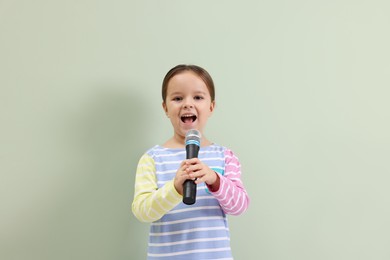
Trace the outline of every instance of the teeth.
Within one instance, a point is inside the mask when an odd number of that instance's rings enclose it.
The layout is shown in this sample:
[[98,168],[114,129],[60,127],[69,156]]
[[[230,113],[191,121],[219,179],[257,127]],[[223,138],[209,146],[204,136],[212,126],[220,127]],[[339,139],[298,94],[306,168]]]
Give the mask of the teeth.
[[182,115],[182,117],[191,117],[195,115],[190,115],[186,114],[188,115]]

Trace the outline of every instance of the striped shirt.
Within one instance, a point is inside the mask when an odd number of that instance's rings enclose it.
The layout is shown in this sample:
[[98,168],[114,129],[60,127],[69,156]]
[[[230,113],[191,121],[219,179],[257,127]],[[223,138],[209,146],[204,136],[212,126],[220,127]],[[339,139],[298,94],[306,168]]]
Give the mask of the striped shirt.
[[171,260],[178,259],[232,259],[230,244],[230,238],[226,214],[239,215],[248,208],[249,199],[241,180],[241,167],[238,159],[230,149],[215,144],[200,148],[198,158],[220,175],[220,189],[212,193],[203,182],[197,186],[196,204],[190,205],[182,204],[182,197],[174,187],[173,181],[180,164],[186,157],[185,149],[175,149],[156,146],[147,151],[141,158],[138,165],[136,175],[134,200],[132,206],[133,213],[141,222],[151,222],[148,249],[148,259],[152,260],[159,259],[167,259]]

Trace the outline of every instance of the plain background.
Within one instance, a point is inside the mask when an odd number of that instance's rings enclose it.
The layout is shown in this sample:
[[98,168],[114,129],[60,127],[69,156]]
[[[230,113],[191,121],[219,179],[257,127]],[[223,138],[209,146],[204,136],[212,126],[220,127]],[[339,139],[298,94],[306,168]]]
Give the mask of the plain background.
[[207,136],[215,142],[229,147],[239,156],[243,169],[243,179],[251,199],[250,207],[244,215],[229,218],[234,259],[296,260],[354,260],[363,259],[390,260],[390,147],[390,89],[390,2],[386,0],[270,1],[183,1],[151,1],[89,0],[47,1],[0,0],[0,259],[5,260],[77,260],[85,259],[106,260],[145,259],[149,225],[136,221],[130,210],[136,165],[141,155],[151,146],[162,143],[172,135],[171,126],[161,107],[160,87],[164,75],[172,67],[180,63],[197,64],[207,69],[215,80],[217,107],[206,129]]

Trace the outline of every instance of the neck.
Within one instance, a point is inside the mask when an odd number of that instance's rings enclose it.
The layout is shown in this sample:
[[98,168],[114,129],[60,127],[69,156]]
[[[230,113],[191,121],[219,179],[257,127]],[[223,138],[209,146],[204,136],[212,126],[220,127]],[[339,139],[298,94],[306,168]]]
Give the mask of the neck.
[[[168,148],[185,148],[185,138],[181,138],[176,136],[173,136],[173,137],[166,141],[163,145],[163,147]],[[201,147],[208,146],[212,144],[212,142],[207,139],[203,136],[201,140]]]

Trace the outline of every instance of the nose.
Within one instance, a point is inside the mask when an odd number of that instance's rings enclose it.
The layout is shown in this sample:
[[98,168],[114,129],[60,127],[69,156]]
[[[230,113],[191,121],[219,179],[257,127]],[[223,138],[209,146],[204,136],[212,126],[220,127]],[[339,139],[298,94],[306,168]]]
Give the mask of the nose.
[[193,105],[192,100],[187,98],[187,100],[186,98],[183,104],[183,107],[188,109],[189,108],[193,108]]

